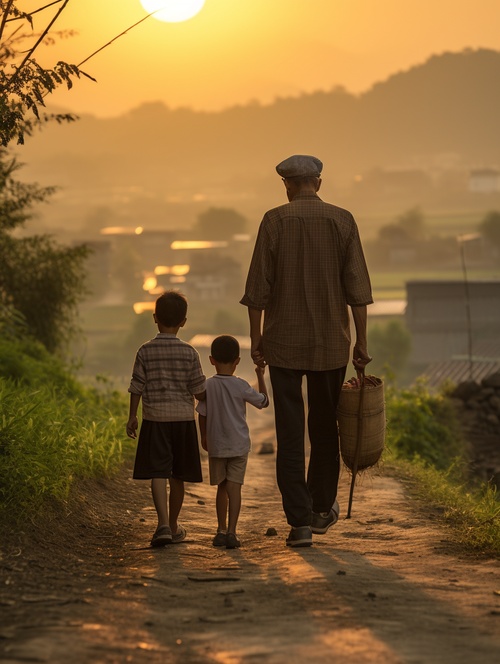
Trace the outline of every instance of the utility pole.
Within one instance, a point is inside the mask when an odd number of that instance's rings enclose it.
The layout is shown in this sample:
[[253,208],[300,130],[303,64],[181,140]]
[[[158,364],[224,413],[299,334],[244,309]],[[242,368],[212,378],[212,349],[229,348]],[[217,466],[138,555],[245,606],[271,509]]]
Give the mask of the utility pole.
[[469,365],[469,380],[473,382],[473,359],[472,336],[472,323],[470,305],[470,296],[469,285],[466,262],[465,247],[466,243],[480,238],[479,234],[467,234],[456,237],[459,244],[462,270],[464,283],[466,326],[468,346],[467,350]]

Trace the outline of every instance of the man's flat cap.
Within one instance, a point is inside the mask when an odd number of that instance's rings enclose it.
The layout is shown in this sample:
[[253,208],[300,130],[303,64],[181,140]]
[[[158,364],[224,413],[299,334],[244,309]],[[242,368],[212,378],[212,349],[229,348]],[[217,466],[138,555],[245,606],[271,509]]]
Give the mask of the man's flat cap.
[[304,155],[294,155],[286,159],[276,166],[276,170],[279,175],[284,178],[303,177],[319,177],[321,174],[323,166],[322,162],[314,156]]

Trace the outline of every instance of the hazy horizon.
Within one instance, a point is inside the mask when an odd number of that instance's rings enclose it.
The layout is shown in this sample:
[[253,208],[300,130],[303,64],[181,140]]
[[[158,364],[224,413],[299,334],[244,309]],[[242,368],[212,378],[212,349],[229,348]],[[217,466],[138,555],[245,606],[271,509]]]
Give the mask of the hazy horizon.
[[[53,99],[57,99],[56,94],[47,99],[47,109],[51,111],[75,113],[85,116],[90,116],[100,119],[114,119],[122,117],[143,107],[163,106],[170,111],[191,111],[195,113],[218,114],[237,108],[245,108],[257,106],[265,108],[272,106],[279,100],[291,100],[317,93],[323,93],[328,94],[340,90],[351,96],[358,98],[370,93],[374,88],[387,82],[399,75],[407,73],[425,64],[431,59],[448,53],[457,54],[467,51],[482,50],[469,47],[460,50],[431,53],[421,61],[389,73],[383,78],[375,80],[362,89],[354,90],[343,84],[333,84],[328,88],[324,88],[312,90],[301,90],[291,94],[276,95],[263,100],[251,98],[245,101],[235,101],[219,107],[209,108],[204,108],[193,105],[172,105],[160,97],[140,100],[129,107],[107,113],[100,112],[99,108],[83,111],[79,111],[70,104],[65,105],[63,100],[54,105]],[[500,44],[498,49],[491,49],[500,51]],[[74,85],[79,85],[79,81]]]
[[[160,101],[173,109],[188,107],[196,110],[217,111],[252,102],[268,104],[278,97],[292,97],[317,91],[329,91],[340,85],[353,94],[360,94],[392,75],[423,63],[433,54],[480,48],[500,49],[500,35],[497,29],[500,9],[496,0],[464,1],[458,4],[451,0],[398,3],[394,0],[382,0],[376,4],[363,0],[318,0],[312,8],[286,0],[241,0],[236,4],[229,0],[207,0],[197,17],[181,23],[163,23],[151,17],[119,38],[84,65],[83,69],[97,79],[97,84],[84,78],[69,92],[61,89],[53,97],[53,103],[79,113],[92,113],[99,117],[115,117],[143,103]],[[46,49],[46,64],[61,59],[77,64],[147,15],[139,0],[116,0],[103,3],[98,0],[86,0],[83,12],[81,0],[69,3],[55,29],[74,30],[77,34]],[[50,13],[51,9],[35,16],[35,31]],[[22,5],[28,8],[38,6],[36,0],[26,0]]]

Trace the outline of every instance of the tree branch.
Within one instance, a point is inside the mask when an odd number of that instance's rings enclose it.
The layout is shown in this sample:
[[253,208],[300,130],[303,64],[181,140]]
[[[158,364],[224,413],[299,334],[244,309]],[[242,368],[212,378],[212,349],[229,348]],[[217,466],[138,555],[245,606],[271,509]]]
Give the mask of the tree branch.
[[45,38],[48,33],[60,15],[64,11],[70,0],[63,0],[63,4],[58,10],[53,18],[43,30],[39,38],[28,52],[27,54],[19,66],[7,85],[5,86],[5,90],[11,89],[19,77],[21,71],[34,52]]
[[2,19],[2,21],[0,27],[0,40],[2,38],[6,23],[9,12],[13,4],[14,0],[8,0]]
[[26,12],[23,15],[8,19],[7,18],[5,22],[11,22],[17,20],[23,20],[23,19],[26,13],[30,16],[34,16],[33,15],[42,11],[56,4],[58,4],[64,0],[54,0],[54,2],[52,2],[44,6],[30,12]]
[[78,68],[89,60],[101,51],[110,45],[119,38],[124,35],[132,29],[156,13],[161,10],[158,9],[141,19],[116,36],[111,40],[98,49],[90,55],[77,65]]

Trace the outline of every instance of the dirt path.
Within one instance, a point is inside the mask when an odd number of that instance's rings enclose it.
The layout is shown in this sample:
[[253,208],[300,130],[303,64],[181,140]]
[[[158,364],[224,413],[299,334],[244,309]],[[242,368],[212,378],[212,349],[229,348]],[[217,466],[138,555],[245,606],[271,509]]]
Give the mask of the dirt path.
[[[317,536],[311,549],[289,549],[283,544],[288,530],[275,484],[274,455],[258,455],[261,442],[272,440],[272,422],[259,420],[261,430],[254,429],[254,451],[250,460],[240,526],[241,550],[214,549],[211,545],[215,522],[213,489],[207,484],[189,485],[181,520],[189,531],[186,542],[154,551],[147,545],[155,524],[147,485],[129,480],[129,471],[109,482],[90,485],[83,510],[70,515],[68,522],[54,521],[48,532],[27,528],[24,535],[1,543],[0,658],[4,662],[134,663],[233,664],[263,662],[273,664],[341,662],[345,664],[384,663],[492,664],[500,661],[500,567],[497,561],[479,561],[457,554],[446,531],[432,512],[424,511],[406,497],[402,483],[378,473],[366,474],[356,489],[352,519],[344,520],[350,477],[344,472],[339,497],[344,512],[338,524],[325,536]],[[269,526],[277,529],[278,537],[264,536]]]

